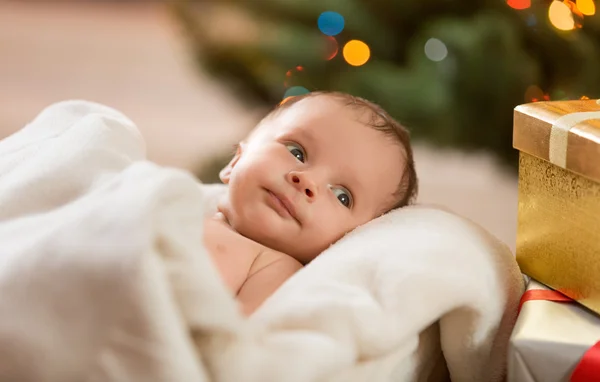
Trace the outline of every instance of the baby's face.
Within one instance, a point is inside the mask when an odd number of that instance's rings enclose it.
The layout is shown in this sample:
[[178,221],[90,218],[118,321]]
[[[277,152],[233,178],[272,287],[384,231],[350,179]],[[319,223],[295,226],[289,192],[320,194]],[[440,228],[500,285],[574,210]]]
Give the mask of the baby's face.
[[308,262],[348,232],[380,215],[395,203],[393,195],[399,185],[405,164],[400,145],[360,120],[362,113],[346,106],[331,97],[318,96],[302,100],[265,121],[221,174],[222,180],[229,185],[229,191],[219,207],[235,230],[241,234],[261,244],[294,257],[304,263]]

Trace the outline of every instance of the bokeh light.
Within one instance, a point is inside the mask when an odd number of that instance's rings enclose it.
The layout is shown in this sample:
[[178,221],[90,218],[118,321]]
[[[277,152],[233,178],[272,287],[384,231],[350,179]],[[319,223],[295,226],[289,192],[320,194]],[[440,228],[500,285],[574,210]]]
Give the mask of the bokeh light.
[[514,9],[521,10],[529,8],[531,5],[531,0],[507,0],[507,5]]
[[544,97],[544,92],[536,85],[530,85],[526,90],[525,92],[524,99],[526,103],[531,102],[537,102],[543,99]]
[[577,8],[579,9],[582,14],[587,16],[591,16],[595,14],[595,5],[593,0],[577,0],[576,3]]
[[564,90],[561,89],[557,89],[552,92],[552,99],[557,100],[566,100],[568,99],[568,95],[567,94]]
[[300,86],[293,86],[286,90],[286,91],[284,95],[284,100],[281,102],[283,103],[287,101],[286,99],[290,97],[297,96],[309,93],[310,91],[304,87]]
[[281,105],[282,105],[289,101],[289,100],[293,98],[293,96],[288,96],[290,97],[286,97],[278,104]]
[[365,64],[369,60],[370,56],[370,50],[367,44],[359,40],[351,40],[344,45],[343,52],[343,56],[347,63],[353,66],[360,66]]
[[563,0],[563,3],[570,9],[573,19],[575,28],[581,28],[583,25],[583,21],[584,17],[583,13],[582,13],[574,2],[570,0]]
[[287,87],[293,86],[303,81],[302,74],[304,71],[304,67],[299,65],[287,71],[286,74],[284,82],[284,86]]
[[339,50],[339,46],[337,40],[332,36],[325,36],[325,56],[326,60],[330,60],[334,58],[337,54]]
[[446,58],[448,51],[446,45],[440,40],[436,38],[430,38],[425,44],[424,48],[425,54],[430,60],[438,62]]
[[345,24],[344,17],[340,14],[336,12],[331,11],[327,11],[322,13],[319,17],[317,22],[319,30],[326,35],[330,36],[334,36],[342,32]]
[[562,1],[554,0],[551,4],[549,8],[548,15],[550,21],[554,27],[560,30],[566,31],[571,30],[575,28],[575,22],[573,16],[573,14],[569,8],[569,6]]

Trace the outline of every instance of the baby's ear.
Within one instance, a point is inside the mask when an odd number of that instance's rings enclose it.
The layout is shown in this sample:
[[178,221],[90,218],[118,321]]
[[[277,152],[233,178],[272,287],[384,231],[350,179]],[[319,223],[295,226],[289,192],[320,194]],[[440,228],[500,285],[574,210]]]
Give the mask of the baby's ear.
[[236,151],[233,157],[227,165],[220,171],[219,175],[220,179],[224,184],[228,184],[230,179],[230,177],[232,170],[240,159],[242,152],[242,144],[238,144],[236,147]]

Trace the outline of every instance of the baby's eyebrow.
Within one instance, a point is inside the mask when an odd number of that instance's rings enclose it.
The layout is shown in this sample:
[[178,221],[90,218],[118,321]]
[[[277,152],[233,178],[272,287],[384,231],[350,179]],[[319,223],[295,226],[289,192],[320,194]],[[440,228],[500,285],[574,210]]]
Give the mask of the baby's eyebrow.
[[298,129],[298,134],[307,141],[313,146],[315,145],[317,141],[312,133],[306,129]]

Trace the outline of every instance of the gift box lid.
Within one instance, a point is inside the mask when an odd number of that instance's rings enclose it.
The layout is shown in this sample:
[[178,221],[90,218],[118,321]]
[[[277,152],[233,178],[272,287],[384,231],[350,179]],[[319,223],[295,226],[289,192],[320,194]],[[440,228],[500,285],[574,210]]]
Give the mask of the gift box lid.
[[513,147],[521,151],[588,178],[600,183],[600,100],[573,100],[571,101],[556,101],[531,103],[518,106],[514,109],[513,142]]

